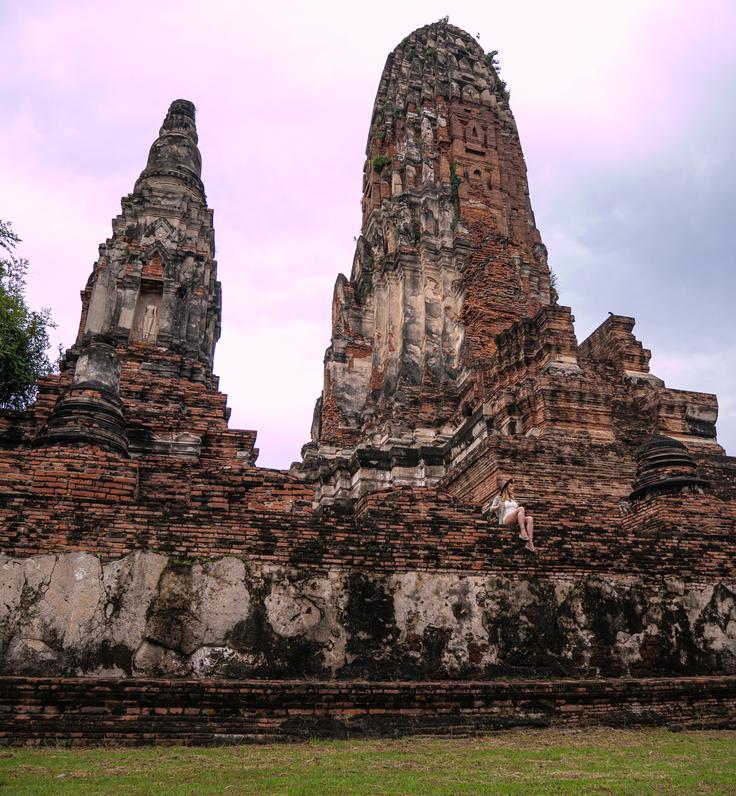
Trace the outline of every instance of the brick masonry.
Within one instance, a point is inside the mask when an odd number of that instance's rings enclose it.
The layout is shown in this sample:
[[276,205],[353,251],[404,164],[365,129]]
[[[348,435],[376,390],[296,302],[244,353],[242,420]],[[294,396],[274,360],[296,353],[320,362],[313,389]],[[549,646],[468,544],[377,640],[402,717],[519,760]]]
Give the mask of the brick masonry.
[[716,678],[703,677],[611,680],[573,680],[466,682],[376,682],[155,680],[124,681],[112,679],[0,678],[0,745],[113,745],[170,744],[195,745],[303,740],[313,737],[395,736],[412,734],[469,735],[517,727],[664,726],[674,729],[736,728],[736,676]]
[[[106,716],[101,738],[132,742],[230,736],[298,735],[279,712],[307,688],[313,717],[325,715],[325,732],[463,731],[539,721],[635,720],[637,696],[655,722],[734,716],[732,676],[736,670],[736,458],[726,456],[716,439],[717,397],[669,388],[649,370],[650,353],[634,335],[634,318],[612,315],[578,345],[571,310],[556,303],[544,246],[534,223],[519,138],[503,83],[473,37],[443,21],[412,32],[390,55],[380,83],[365,157],[362,229],[350,278],[337,279],[322,393],[302,461],[286,471],[258,468],[255,431],[228,428],[229,409],[211,367],[220,330],[221,291],[214,254],[213,212],[205,199],[193,104],[173,102],[140,177],[128,196],[83,290],[79,332],[57,375],[41,378],[36,402],[23,412],[0,410],[0,672],[47,679],[15,681],[30,706],[18,726],[37,727],[48,706],[50,737],[95,740],[86,716]],[[481,510],[508,476],[536,525],[537,556]],[[214,726],[201,732],[186,693],[191,677],[208,678],[196,686]],[[223,698],[234,692],[262,706],[231,721]],[[75,712],[84,683],[105,702]],[[471,695],[494,709],[462,712]],[[563,675],[589,678],[576,685],[552,679]],[[548,708],[528,707],[546,690]],[[294,677],[319,678],[319,684],[298,686]],[[492,679],[512,675],[533,678],[526,683]],[[452,686],[426,683],[427,678],[456,680]],[[127,741],[121,721],[137,725]],[[148,703],[153,713],[126,712]],[[457,696],[442,704],[443,689]]]

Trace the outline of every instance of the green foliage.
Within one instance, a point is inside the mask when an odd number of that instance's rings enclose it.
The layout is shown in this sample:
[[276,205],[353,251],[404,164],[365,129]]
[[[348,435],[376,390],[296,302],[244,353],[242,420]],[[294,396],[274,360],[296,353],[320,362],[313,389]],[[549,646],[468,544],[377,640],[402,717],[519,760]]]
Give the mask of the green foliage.
[[371,163],[372,167],[375,172],[380,174],[385,167],[390,165],[392,161],[391,157],[384,155],[379,155],[372,158]]
[[43,308],[39,311],[29,310],[25,300],[25,291],[28,260],[16,256],[15,248],[21,239],[12,231],[11,224],[0,220],[0,408],[22,409],[34,399],[36,391],[35,383],[38,377],[53,372],[53,367],[47,355],[49,344],[49,330],[55,327],[48,309]]
[[549,296],[552,300],[552,304],[557,304],[560,299],[560,295],[557,289],[557,275],[550,267],[549,272]]
[[485,55],[485,59],[489,67],[495,71],[500,68],[500,63],[497,58],[498,50],[493,50]]
[[508,90],[506,82],[497,75],[496,76],[496,85],[499,93],[504,101],[508,104],[510,97],[510,91]]
[[501,70],[500,62],[497,57],[498,55],[498,50],[493,50],[485,55],[485,60],[488,66],[494,81],[497,92],[503,100],[508,104],[510,97],[510,92],[507,87],[506,81],[502,80],[499,74]]
[[553,304],[557,304],[559,302],[558,281],[558,277],[556,273],[550,269],[550,294],[551,300]]
[[[385,100],[382,99],[377,106],[373,116],[371,128],[373,134],[378,134],[384,123],[385,119]],[[385,138],[385,130],[384,133],[384,140]]]
[[437,49],[433,47],[427,47],[426,50],[426,57],[432,59],[436,59],[437,55]]

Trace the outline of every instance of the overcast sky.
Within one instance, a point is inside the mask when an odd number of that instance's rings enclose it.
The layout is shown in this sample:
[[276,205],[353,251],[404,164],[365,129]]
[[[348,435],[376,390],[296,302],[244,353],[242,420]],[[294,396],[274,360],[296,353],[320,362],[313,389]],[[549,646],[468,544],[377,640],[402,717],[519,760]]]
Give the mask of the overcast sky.
[[257,429],[261,466],[287,467],[308,438],[313,405],[322,388],[322,357],[329,342],[332,286],[338,272],[349,274],[360,217],[361,174],[373,100],[386,56],[411,30],[444,17],[476,36],[485,50],[498,49],[528,166],[532,203],[558,279],[562,303],[572,306],[580,341],[612,312],[637,317],[635,334],[653,353],[651,369],[671,387],[719,394],[719,442],[736,455],[736,272],[732,231],[736,206],[736,2],[732,0],[668,0],[464,2],[279,3],[50,0],[0,0],[0,108],[0,218],[12,221],[31,264],[30,303],[52,307],[58,326],[54,340],[68,346],[75,338],[80,308],[79,295],[123,196],[131,191],[171,100],[182,96],[196,103],[205,186],[215,218],[219,276],[223,285],[223,330],[215,365],[232,409],[231,426]]

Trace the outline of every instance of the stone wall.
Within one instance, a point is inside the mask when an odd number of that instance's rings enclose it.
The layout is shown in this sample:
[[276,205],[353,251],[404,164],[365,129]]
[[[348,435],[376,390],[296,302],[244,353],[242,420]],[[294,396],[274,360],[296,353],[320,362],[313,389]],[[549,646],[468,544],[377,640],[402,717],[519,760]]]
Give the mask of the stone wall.
[[0,638],[3,673],[46,675],[225,677],[448,678],[491,678],[501,676],[619,676],[673,673],[736,673],[736,578],[699,584],[672,578],[555,575],[519,577],[457,572],[404,571],[384,574],[340,568],[290,568],[231,556],[193,563],[142,551],[107,563],[88,552],[0,559]]

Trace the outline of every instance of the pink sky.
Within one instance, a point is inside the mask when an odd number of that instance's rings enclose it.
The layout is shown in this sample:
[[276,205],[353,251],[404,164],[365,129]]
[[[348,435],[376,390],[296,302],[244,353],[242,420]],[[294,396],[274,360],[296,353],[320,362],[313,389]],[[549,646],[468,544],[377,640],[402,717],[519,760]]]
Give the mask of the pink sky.
[[[736,454],[736,377],[724,363],[736,361],[736,338],[731,314],[733,274],[729,219],[721,218],[729,177],[733,116],[724,117],[736,85],[736,4],[732,0],[603,2],[436,3],[404,2],[280,4],[131,2],[120,5],[74,0],[28,3],[5,0],[0,13],[5,68],[0,87],[4,119],[0,134],[0,218],[11,220],[24,241],[21,253],[31,260],[30,300],[51,307],[59,325],[55,339],[67,346],[75,339],[80,293],[123,195],[131,190],[170,101],[181,96],[196,103],[205,186],[215,214],[219,269],[224,295],[223,333],[215,362],[223,390],[229,394],[233,426],[258,429],[261,465],[287,467],[308,437],[313,404],[321,389],[323,352],[329,341],[331,290],[338,272],[349,273],[360,217],[360,191],[365,142],[376,87],[388,52],[413,29],[444,16],[479,38],[485,50],[498,49],[528,163],[532,201],[552,265],[560,277],[562,303],[573,305],[580,339],[605,318],[605,310],[638,315],[637,334],[654,352],[651,369],[674,387],[718,392],[721,406],[719,440]],[[673,222],[673,192],[662,188],[683,179],[678,205],[688,204],[693,227]],[[694,312],[692,296],[706,290],[712,295],[706,310]],[[673,261],[692,245],[680,278],[674,279]],[[653,279],[655,292],[640,287]]]

